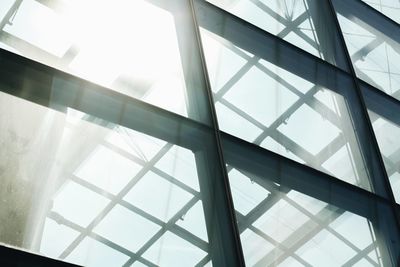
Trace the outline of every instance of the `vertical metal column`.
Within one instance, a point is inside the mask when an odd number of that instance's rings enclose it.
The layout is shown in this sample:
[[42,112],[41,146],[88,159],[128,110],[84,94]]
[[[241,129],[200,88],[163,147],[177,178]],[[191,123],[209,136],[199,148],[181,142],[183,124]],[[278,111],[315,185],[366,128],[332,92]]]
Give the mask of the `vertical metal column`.
[[178,0],[168,4],[174,16],[181,58],[186,83],[188,112],[190,117],[210,126],[210,135],[208,139],[203,141],[208,144],[198,151],[194,151],[198,173],[208,235],[211,260],[214,266],[245,266],[233,204],[221,143],[215,108],[213,103],[210,85],[200,39],[199,29],[197,24],[192,0]]
[[[355,92],[348,92],[347,97],[349,104],[349,110],[351,113],[356,133],[369,175],[370,180],[374,193],[386,199],[391,203],[390,207],[382,205],[382,207],[376,210],[380,211],[376,214],[376,218],[371,218],[377,235],[378,243],[382,244],[382,248],[387,247],[386,251],[382,250],[383,256],[382,260],[385,266],[398,266],[400,263],[400,225],[394,204],[395,200],[384,165],[375,134],[367,112],[367,108],[362,95],[360,87],[357,81],[357,77],[352,63],[336,13],[332,0],[326,0],[329,6],[330,12],[338,32],[338,36],[348,64],[353,81]],[[357,103],[361,108],[361,110],[355,110],[353,103]]]

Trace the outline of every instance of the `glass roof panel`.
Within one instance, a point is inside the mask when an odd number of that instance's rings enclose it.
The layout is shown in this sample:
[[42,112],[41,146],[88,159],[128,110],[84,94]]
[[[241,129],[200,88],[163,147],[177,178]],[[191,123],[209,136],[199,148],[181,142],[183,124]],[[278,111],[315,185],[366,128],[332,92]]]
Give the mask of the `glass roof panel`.
[[258,185],[251,180],[236,169],[232,169],[229,173],[230,180],[230,184],[232,192],[233,201],[235,205],[237,211],[241,213],[242,215],[246,215],[258,205],[263,200],[268,196],[269,192],[262,187]]
[[[278,127],[278,130],[287,136],[301,146],[314,155],[318,153],[328,144],[338,137],[340,132],[337,128],[307,105],[303,105],[292,114],[286,122]],[[301,133],[298,129],[302,129]],[[315,138],[315,136],[319,136],[319,138]]]
[[60,224],[56,221],[52,219],[46,218],[44,226],[42,239],[40,249],[40,253],[41,253],[49,257],[57,258],[79,234],[79,232],[72,229],[64,225]]
[[94,232],[123,247],[133,252],[137,252],[157,231],[161,229],[160,226],[125,208],[117,204],[104,218],[94,229]]
[[116,194],[127,184],[132,177],[134,177],[141,168],[139,165],[111,150],[103,146],[98,146],[92,153],[84,163],[79,167],[75,173],[77,176],[111,193]]
[[194,155],[191,151],[178,146],[173,146],[155,165],[155,167],[173,177],[188,186],[195,190],[199,191],[199,183],[195,163],[195,159]]
[[155,242],[153,246],[148,249],[143,256],[155,264],[159,266],[193,266],[205,256],[207,252],[205,252],[181,238],[170,232],[167,232]]
[[191,198],[193,196],[179,187],[171,183],[152,172],[148,172],[127,194],[124,199],[135,206],[152,215],[165,222],[169,221]]
[[90,267],[114,267],[121,266],[129,257],[105,245],[94,239],[87,237],[83,241],[79,243],[78,247],[66,258],[66,260],[73,263]]
[[52,211],[61,215],[65,218],[83,227],[87,227],[90,223],[96,216],[109,202],[109,200],[94,192],[72,181],[67,181],[59,190],[55,195],[53,203]]

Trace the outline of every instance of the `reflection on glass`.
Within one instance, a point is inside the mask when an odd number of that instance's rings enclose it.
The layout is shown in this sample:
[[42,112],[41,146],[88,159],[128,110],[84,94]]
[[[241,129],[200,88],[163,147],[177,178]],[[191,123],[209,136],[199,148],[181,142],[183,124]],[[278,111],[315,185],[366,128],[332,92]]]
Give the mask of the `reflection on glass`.
[[185,87],[173,16],[167,11],[144,0],[127,0],[105,1],[90,0],[84,1],[46,1],[25,0],[17,1],[0,1],[0,19],[6,22],[0,33],[0,47],[10,50],[81,77],[88,80],[185,116],[187,115],[184,92]]
[[93,117],[69,108],[65,114],[1,93],[0,98],[0,140],[1,144],[0,157],[0,193],[2,204],[0,210],[0,242],[21,247],[52,257],[87,266],[155,266],[193,266],[200,262],[207,262],[208,241],[194,155],[191,151],[141,133]]
[[[398,63],[400,60],[400,43],[398,43],[398,38],[400,31],[397,26],[388,23],[388,25],[380,24],[383,20],[377,21],[373,15],[374,11],[367,8],[360,9],[360,7],[355,5],[348,5],[349,1],[335,0],[333,2],[338,13],[338,18],[352,62],[356,72],[357,76],[375,87],[400,100],[400,67]],[[377,29],[378,25],[382,29]],[[385,29],[385,32],[380,30]]]
[[[211,33],[202,29],[202,39],[219,123],[221,130],[280,154],[284,156],[332,175],[342,180],[369,190],[370,188],[364,165],[362,161],[344,97],[326,88],[317,85],[241,49],[226,41],[221,41]],[[238,123],[244,127],[238,127]]]
[[380,260],[380,253],[371,223],[366,219],[355,214],[345,211],[293,190],[283,187],[276,183],[264,180],[262,186],[253,181],[250,176],[232,167],[228,167],[230,181],[244,255],[247,266],[383,266]]
[[337,62],[342,60],[343,55],[336,45],[337,43],[337,31],[335,30],[324,5],[321,1],[313,0],[304,1],[300,0],[212,0],[206,0],[245,20],[264,30],[277,36],[310,53],[342,68],[347,69],[343,64]]
[[400,136],[400,126],[389,121],[369,110],[369,114],[375,134],[385,166],[395,198],[397,203],[400,203],[400,175],[399,171],[400,161],[400,141],[398,137]]

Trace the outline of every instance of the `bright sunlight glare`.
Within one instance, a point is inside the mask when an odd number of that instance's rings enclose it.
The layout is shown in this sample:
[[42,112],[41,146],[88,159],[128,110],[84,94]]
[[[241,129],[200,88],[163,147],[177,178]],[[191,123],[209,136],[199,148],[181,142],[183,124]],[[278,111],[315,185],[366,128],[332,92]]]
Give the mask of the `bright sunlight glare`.
[[[35,1],[26,0],[22,4],[14,19],[13,24],[7,26],[8,31],[37,46],[51,55],[57,57],[56,63],[62,61],[61,69],[90,81],[180,114],[186,116],[186,109],[184,93],[185,88],[178,45],[173,16],[169,12],[142,0],[63,0],[58,8],[53,10]],[[47,61],[48,57],[36,60]]]

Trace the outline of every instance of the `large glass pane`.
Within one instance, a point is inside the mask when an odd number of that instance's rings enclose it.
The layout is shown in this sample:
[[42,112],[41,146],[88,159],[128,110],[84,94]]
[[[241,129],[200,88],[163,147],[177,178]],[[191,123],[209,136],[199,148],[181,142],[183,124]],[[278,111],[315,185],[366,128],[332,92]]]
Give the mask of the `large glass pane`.
[[0,242],[28,249],[50,257],[88,266],[121,266],[125,264],[133,265],[190,266],[209,261],[208,250],[208,238],[194,152],[188,149],[69,108],[63,113],[38,105],[4,93],[0,93],[0,146],[0,189],[2,204],[0,210]]
[[340,48],[337,36],[337,30],[334,26],[331,14],[325,1],[311,0],[304,1],[300,0],[232,0],[225,1],[219,0],[207,0],[210,2],[253,24],[258,27],[283,39],[310,53],[344,69],[348,69],[344,59],[343,52]]
[[398,23],[400,23],[400,2],[397,0],[361,0],[364,2],[377,10],[385,15]]
[[[219,36],[201,28],[201,33],[208,70],[220,127],[225,132],[332,175],[338,178],[366,189],[370,190],[368,179],[355,136],[354,129],[349,115],[348,104],[344,96],[345,90],[353,90],[351,83],[341,85],[339,77],[323,76],[320,80],[326,79],[333,86],[328,88],[318,83],[317,78],[318,68],[313,65],[306,71],[309,76],[304,78],[279,66],[280,62],[285,60],[286,54],[279,52],[279,47],[271,50],[277,54],[271,56],[276,62],[266,61],[258,56],[240,48]],[[297,71],[296,66],[290,67]]]
[[105,1],[90,0],[84,1],[72,1],[6,0],[0,2],[0,47],[60,69],[119,92],[142,100],[182,115],[187,116],[185,85],[174,18],[170,12],[144,0],[127,0]]
[[249,172],[228,166],[229,176],[245,259],[247,266],[383,266],[381,250],[376,239],[373,226],[369,220],[361,216],[334,206],[281,185],[263,178],[257,178]]
[[400,126],[371,111],[369,111],[371,121],[378,143],[381,153],[394,195],[396,202],[400,204],[400,142],[399,138],[400,134]]
[[394,23],[391,23],[369,7],[357,1],[352,1],[334,0],[333,3],[338,14],[338,18],[351,59],[356,72],[357,76],[373,86],[400,100],[400,67],[398,63],[400,60],[400,26]]

